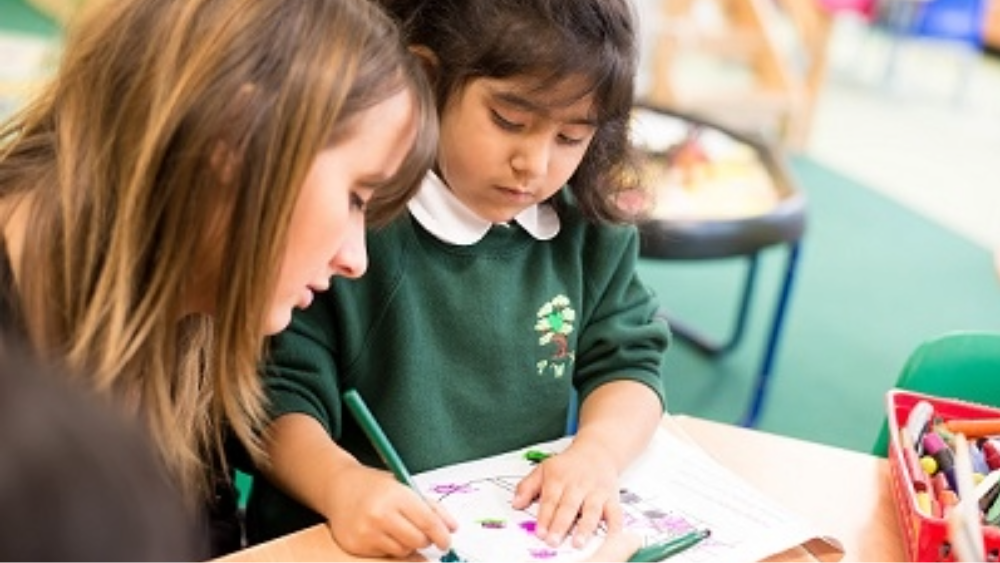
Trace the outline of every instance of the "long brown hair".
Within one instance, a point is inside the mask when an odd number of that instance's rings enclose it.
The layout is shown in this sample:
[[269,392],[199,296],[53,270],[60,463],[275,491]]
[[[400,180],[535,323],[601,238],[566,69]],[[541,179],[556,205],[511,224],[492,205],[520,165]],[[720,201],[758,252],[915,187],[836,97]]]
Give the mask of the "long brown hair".
[[[418,107],[418,137],[394,181],[375,192],[368,218],[377,225],[398,214],[432,161],[436,143],[436,114],[422,76],[388,18],[366,0],[116,0],[102,3],[69,32],[61,65],[50,87],[0,129],[0,202],[24,198],[30,205],[28,233],[16,272],[29,339],[39,353],[63,359],[70,369],[141,417],[150,431],[164,461],[192,500],[207,492],[206,462],[221,453],[225,425],[258,457],[258,432],[264,415],[263,394],[257,371],[262,358],[264,319],[284,252],[287,228],[300,187],[316,154],[329,145],[352,116],[404,89],[412,93]],[[204,252],[205,240],[215,240],[223,278],[215,289],[213,316],[185,314],[192,258]],[[219,148],[232,165],[220,174]]]

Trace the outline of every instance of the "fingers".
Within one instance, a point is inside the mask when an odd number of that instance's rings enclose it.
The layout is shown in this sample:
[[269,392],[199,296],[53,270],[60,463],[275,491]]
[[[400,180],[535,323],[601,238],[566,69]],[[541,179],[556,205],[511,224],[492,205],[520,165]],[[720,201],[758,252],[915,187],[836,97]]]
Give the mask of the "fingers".
[[458,522],[438,501],[428,500],[428,503],[432,509],[442,521],[449,531],[453,532],[458,529]]
[[328,523],[335,541],[348,553],[364,557],[402,557],[412,552],[414,548],[410,547],[397,539],[397,530],[401,527],[395,519],[384,518],[377,526],[369,522],[359,521],[350,526],[339,526],[332,523]]
[[556,470],[543,473],[545,465],[537,468],[518,484],[511,507],[524,510],[533,500],[538,499],[538,511],[536,521],[535,535],[549,545],[556,546],[563,542],[566,536],[573,530],[573,545],[579,548],[586,544],[597,530],[603,520],[607,521],[610,532],[621,529],[622,516],[616,488],[595,488],[590,484],[582,485],[571,478],[558,478]]
[[641,546],[641,537],[633,533],[622,532],[608,534],[605,538],[601,546],[589,557],[584,561],[591,562],[616,561],[627,561]]
[[450,548],[451,540],[451,533],[458,529],[458,522],[445,508],[435,501],[427,501],[435,517],[429,523],[427,528],[423,528],[424,533],[431,542],[440,549],[444,551]]
[[[581,515],[581,508],[586,500],[583,492],[575,488],[568,488],[559,490],[554,487],[552,491],[552,496],[546,499],[548,490],[544,491],[539,513],[538,522],[547,532],[545,536],[539,536],[547,543],[552,546],[560,544],[576,523]],[[598,520],[600,511],[598,507]]]
[[619,497],[614,495],[604,507],[604,519],[609,533],[616,533],[624,530],[624,516]]
[[512,500],[512,508],[519,510],[526,508],[535,500],[540,493],[543,476],[541,467],[537,467],[517,485],[514,496]]
[[573,531],[573,545],[578,548],[582,547],[591,539],[603,520],[607,523],[609,533],[621,531],[622,523],[622,518],[620,506],[616,499],[610,499],[605,503],[601,497],[589,496],[581,510]]
[[[623,518],[620,505],[616,497],[608,497],[599,492],[591,491],[587,493],[576,491],[565,491],[554,511],[546,536],[538,536],[551,545],[558,545],[572,531],[573,536],[572,541],[574,547],[579,548],[584,547],[604,521],[609,532],[620,532],[623,526]],[[539,521],[542,519],[540,510]]]
[[370,498],[366,507],[352,512],[353,517],[339,524],[331,523],[332,529],[337,531],[335,538],[348,552],[361,556],[404,558],[419,549],[427,548],[432,544],[445,551],[451,545],[451,532],[457,528],[457,521],[442,507],[434,503],[428,503],[413,490],[400,486],[374,502]]
[[535,533],[536,537],[544,541],[550,545],[557,545],[563,537],[555,538],[551,531],[552,523],[561,494],[561,490],[556,493],[555,486],[550,484],[547,488],[541,491],[542,495],[538,503],[538,513],[536,518]]
[[442,550],[447,550],[451,543],[451,534],[457,527],[457,522],[447,511],[444,507],[437,503],[425,501],[422,497],[417,496],[416,502],[406,506],[402,514],[407,526],[401,526],[399,531],[408,533],[405,538],[397,536],[400,541],[411,548],[410,552],[433,544]]
[[621,530],[623,517],[618,497],[617,476],[613,464],[607,463],[598,455],[588,455],[585,448],[546,458],[517,485],[511,507],[517,510],[525,509],[534,501],[538,501],[535,535],[547,544],[554,547],[562,543],[572,531],[573,536],[572,545],[578,549],[586,544],[605,520],[609,532]]

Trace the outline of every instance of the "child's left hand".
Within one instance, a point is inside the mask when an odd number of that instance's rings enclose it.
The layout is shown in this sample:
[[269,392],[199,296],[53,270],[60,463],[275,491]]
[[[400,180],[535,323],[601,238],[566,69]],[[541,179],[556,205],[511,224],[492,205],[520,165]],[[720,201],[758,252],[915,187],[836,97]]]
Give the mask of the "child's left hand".
[[599,448],[576,441],[561,453],[547,458],[517,485],[512,505],[516,509],[524,509],[537,499],[539,503],[536,527],[536,535],[551,546],[557,546],[572,531],[574,547],[583,547],[594,534],[603,519],[607,523],[608,532],[616,532],[622,529],[622,511],[619,503],[618,484],[618,473],[615,465]]

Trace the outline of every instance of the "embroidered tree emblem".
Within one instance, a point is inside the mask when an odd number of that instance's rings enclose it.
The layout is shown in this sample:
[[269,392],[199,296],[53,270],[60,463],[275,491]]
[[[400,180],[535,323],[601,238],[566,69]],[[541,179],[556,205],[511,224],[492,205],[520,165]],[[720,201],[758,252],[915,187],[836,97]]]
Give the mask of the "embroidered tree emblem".
[[555,349],[551,356],[538,362],[537,366],[540,376],[550,369],[556,378],[563,377],[566,367],[574,361],[575,353],[569,349],[568,335],[574,330],[573,323],[577,314],[570,306],[569,299],[563,295],[558,295],[538,310],[535,331],[540,333],[539,345],[544,347],[555,343]]

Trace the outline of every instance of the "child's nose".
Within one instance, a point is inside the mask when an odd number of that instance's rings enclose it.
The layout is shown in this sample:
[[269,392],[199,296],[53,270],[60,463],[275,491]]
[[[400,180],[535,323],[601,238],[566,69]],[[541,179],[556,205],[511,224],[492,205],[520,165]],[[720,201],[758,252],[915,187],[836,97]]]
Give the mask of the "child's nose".
[[523,182],[544,176],[547,171],[549,159],[549,144],[547,140],[538,136],[523,138],[516,148],[511,160],[511,166],[519,180]]

